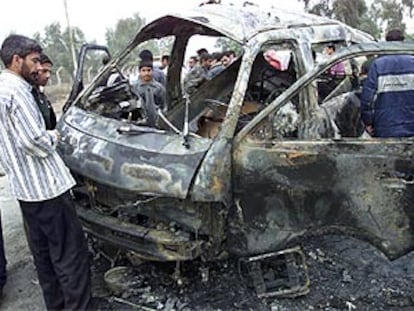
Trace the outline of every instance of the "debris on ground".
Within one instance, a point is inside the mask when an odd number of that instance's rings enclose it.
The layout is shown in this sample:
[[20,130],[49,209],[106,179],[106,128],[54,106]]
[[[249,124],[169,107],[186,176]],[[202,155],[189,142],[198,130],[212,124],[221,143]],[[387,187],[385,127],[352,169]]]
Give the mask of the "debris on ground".
[[[342,311],[372,310],[379,311],[403,311],[414,310],[414,264],[414,252],[392,262],[387,259],[377,250],[367,243],[348,237],[334,235],[309,238],[301,242],[310,278],[310,292],[306,295],[294,298],[259,298],[255,289],[241,278],[239,272],[239,258],[231,258],[227,260],[207,263],[202,261],[180,262],[180,277],[182,284],[176,283],[176,263],[144,262],[137,266],[131,266],[128,270],[137,286],[118,296],[95,299],[98,308],[102,310],[136,310],[183,311],[201,310],[206,311],[234,311],[238,310],[271,311],[298,311],[309,310]],[[111,268],[107,262],[102,264],[94,273],[103,273]],[[118,265],[128,265],[125,261]]]

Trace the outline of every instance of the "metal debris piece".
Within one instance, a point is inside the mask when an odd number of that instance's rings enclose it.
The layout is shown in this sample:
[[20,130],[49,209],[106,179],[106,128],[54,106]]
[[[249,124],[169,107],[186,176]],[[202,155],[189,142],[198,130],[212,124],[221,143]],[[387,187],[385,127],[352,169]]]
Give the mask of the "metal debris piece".
[[107,260],[109,261],[111,269],[112,267],[113,269],[116,265],[116,263],[120,257],[121,253],[120,249],[118,249],[114,255],[107,254],[107,253],[100,248],[98,248],[97,253],[99,254]]
[[163,309],[163,311],[173,311],[176,305],[176,302],[179,300],[176,298],[170,298],[172,297],[168,298]]
[[347,270],[344,270],[342,273],[342,280],[344,283],[348,283],[352,282],[352,277]]
[[115,296],[120,296],[122,295],[125,299],[124,295],[128,296],[131,294],[131,290],[135,289],[136,291],[142,284],[142,278],[136,274],[136,273],[132,268],[125,266],[117,266],[119,267],[112,268],[106,271],[104,275],[104,279],[107,286]]
[[209,280],[209,267],[200,267],[199,269],[201,276],[201,280],[203,283],[207,283]]
[[348,309],[348,311],[352,311],[352,310],[356,309],[356,306],[352,303],[348,301],[345,302],[347,303],[345,303]]
[[177,285],[181,286],[183,284],[183,280],[181,274],[180,265],[180,261],[176,261],[176,264],[172,278],[176,281]]
[[307,294],[309,290],[310,283],[305,256],[300,247],[295,247],[289,249],[246,258],[240,258],[238,265],[239,275],[250,287],[254,287],[256,293],[259,298],[274,297],[294,297]]
[[134,308],[139,309],[137,310],[148,311],[157,311],[157,310],[152,308],[141,305],[136,304],[124,299],[116,297],[112,297],[108,299],[110,303],[114,301],[120,303],[125,304]]

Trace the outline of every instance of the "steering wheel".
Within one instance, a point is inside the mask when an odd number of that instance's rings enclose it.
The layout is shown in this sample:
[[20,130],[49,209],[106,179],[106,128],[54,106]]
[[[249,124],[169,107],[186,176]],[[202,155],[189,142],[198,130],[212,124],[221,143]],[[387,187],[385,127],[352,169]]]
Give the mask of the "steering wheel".
[[282,94],[286,88],[282,88],[278,87],[280,88],[276,88],[270,92],[270,93],[266,98],[263,103],[265,104],[263,105],[268,105],[274,100]]

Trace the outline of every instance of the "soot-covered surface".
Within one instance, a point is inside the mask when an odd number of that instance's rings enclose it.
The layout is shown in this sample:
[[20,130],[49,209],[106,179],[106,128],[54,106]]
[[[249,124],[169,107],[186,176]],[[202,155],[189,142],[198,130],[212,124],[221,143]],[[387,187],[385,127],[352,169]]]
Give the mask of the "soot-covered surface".
[[[269,310],[273,311],[316,310],[334,311],[339,310],[414,310],[414,252],[392,262],[385,258],[378,250],[366,243],[352,238],[333,235],[334,236],[312,237],[301,242],[305,254],[311,282],[310,291],[307,295],[294,298],[276,298],[259,299],[252,288],[248,287],[239,277],[236,259],[210,263],[202,263],[198,261],[182,263],[180,278],[174,277],[175,263],[158,263],[148,262],[132,268],[131,278],[135,281],[135,286],[117,297],[113,296],[94,298],[93,308],[104,310],[161,310],[165,311],[180,310],[204,310],[208,311],[229,310]],[[94,268],[95,274],[98,278],[108,267],[104,260],[97,260]]]

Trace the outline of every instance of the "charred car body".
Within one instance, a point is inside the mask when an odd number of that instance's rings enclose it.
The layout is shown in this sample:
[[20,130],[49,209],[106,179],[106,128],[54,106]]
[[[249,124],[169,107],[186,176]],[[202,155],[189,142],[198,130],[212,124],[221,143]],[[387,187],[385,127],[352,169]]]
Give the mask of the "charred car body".
[[[356,236],[371,242],[390,258],[397,258],[412,250],[414,245],[413,178],[413,139],[364,139],[358,108],[360,84],[357,64],[370,55],[401,53],[414,55],[414,44],[375,43],[370,36],[336,21],[311,15],[268,10],[263,11],[252,5],[240,7],[211,4],[183,13],[167,15],[145,26],[118,57],[114,58],[84,89],[80,73],[58,126],[64,138],[60,146],[62,156],[79,181],[76,193],[78,212],[86,230],[101,240],[127,250],[142,258],[164,261],[182,261],[201,257],[209,261],[229,253],[246,256],[281,250],[298,238],[309,233],[337,232]],[[161,114],[159,127],[148,127],[145,122],[145,113],[127,78],[111,86],[101,86],[109,71],[120,70],[129,54],[144,41],[172,36],[174,40],[167,80],[168,113]],[[184,95],[180,78],[189,39],[196,35],[230,38],[242,46],[243,54],[217,77],[205,82],[188,99]],[[349,71],[326,93],[327,70],[339,61],[348,62]],[[342,47],[335,56],[315,64],[312,51],[318,51],[330,41]],[[273,68],[264,56],[268,50],[285,52],[289,61],[284,70]]]

